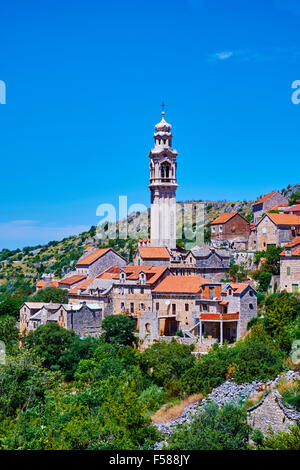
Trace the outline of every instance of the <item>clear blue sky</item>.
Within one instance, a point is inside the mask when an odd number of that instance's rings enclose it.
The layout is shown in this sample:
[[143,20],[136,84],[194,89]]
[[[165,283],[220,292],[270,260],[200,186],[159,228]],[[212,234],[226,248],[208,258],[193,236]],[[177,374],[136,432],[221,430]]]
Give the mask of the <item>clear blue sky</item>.
[[117,195],[128,195],[129,203],[149,203],[148,179],[149,175],[148,152],[153,143],[154,124],[160,120],[161,102],[166,102],[166,119],[173,124],[174,146],[178,151],[178,199],[252,199],[261,194],[300,182],[300,107],[291,102],[292,82],[300,78],[300,2],[296,0],[147,0],[17,1],[12,0],[1,4],[1,43],[0,77],[7,85],[6,105],[0,105],[0,155],[1,159],[0,210],[0,248],[11,248],[40,243],[77,233],[98,222],[96,207],[102,203],[116,203]]

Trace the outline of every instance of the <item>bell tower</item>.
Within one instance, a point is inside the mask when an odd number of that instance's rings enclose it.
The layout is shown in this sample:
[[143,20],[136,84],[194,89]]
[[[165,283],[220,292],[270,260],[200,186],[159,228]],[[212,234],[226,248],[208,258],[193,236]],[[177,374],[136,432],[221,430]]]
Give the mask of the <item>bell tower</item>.
[[150,151],[149,155],[150,161],[150,182],[149,186],[151,194],[151,246],[165,246],[171,249],[176,249],[176,199],[177,179],[176,175],[177,165],[177,151],[172,148],[172,140],[171,125],[164,120],[165,113],[163,109],[161,121],[155,127],[154,139],[155,145]]

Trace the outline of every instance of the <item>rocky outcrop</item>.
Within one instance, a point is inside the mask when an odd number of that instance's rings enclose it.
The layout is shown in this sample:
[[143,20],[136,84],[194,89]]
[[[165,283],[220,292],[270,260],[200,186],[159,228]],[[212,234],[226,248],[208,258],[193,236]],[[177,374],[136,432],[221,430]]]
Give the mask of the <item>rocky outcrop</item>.
[[155,444],[155,450],[161,449],[166,440],[175,429],[177,425],[188,424],[193,420],[194,416],[202,410],[207,403],[213,401],[219,405],[223,405],[230,402],[238,403],[243,401],[262,390],[274,387],[278,382],[278,381],[283,379],[290,380],[300,379],[300,375],[298,372],[290,370],[286,374],[278,376],[274,379],[266,382],[258,381],[254,381],[250,383],[236,384],[233,380],[229,380],[217,387],[213,389],[211,393],[200,402],[195,403],[185,408],[181,416],[169,422],[157,424],[155,425],[157,429],[162,435],[162,441]]

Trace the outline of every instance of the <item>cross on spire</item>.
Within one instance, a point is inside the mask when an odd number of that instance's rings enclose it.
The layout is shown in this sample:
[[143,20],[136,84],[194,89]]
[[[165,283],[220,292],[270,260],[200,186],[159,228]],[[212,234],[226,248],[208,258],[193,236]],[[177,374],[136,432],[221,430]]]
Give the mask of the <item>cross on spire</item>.
[[165,112],[164,110],[165,106],[165,105],[164,101],[161,105],[162,109],[162,116],[164,116]]

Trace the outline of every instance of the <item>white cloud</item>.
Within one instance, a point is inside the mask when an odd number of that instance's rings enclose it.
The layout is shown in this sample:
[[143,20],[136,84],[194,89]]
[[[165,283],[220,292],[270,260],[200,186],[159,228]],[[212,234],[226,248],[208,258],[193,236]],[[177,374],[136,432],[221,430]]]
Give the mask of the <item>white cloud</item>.
[[12,245],[22,247],[29,244],[33,245],[47,243],[52,240],[60,240],[66,237],[79,234],[79,233],[90,230],[90,226],[86,225],[75,225],[55,226],[55,224],[42,225],[38,222],[33,220],[15,220],[13,221],[0,223],[0,246],[8,247]]
[[233,51],[223,51],[225,52],[220,52],[213,54],[213,57],[217,58],[215,59],[225,60],[229,58],[234,54]]

